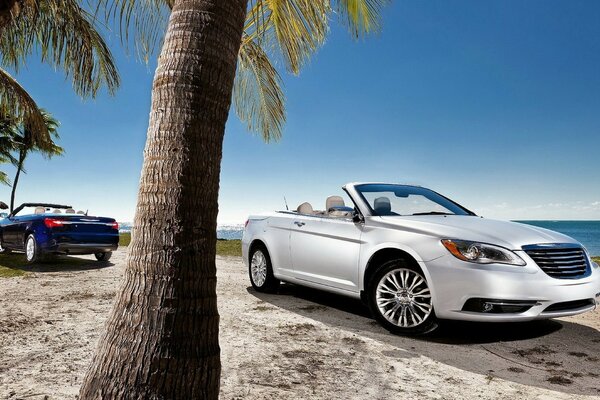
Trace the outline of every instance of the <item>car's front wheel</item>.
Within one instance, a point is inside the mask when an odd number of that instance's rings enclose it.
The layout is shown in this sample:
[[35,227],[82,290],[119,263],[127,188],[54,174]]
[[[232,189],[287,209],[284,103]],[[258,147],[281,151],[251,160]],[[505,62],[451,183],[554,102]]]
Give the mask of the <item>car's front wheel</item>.
[[256,245],[251,251],[249,258],[249,274],[251,283],[254,289],[260,292],[272,293],[277,291],[280,281],[274,277],[271,261],[270,257],[265,247],[261,245]]
[[99,252],[94,254],[96,259],[99,261],[107,261],[111,258],[112,254],[112,252]]
[[26,261],[29,263],[34,263],[40,261],[42,258],[42,252],[34,235],[30,234],[26,239],[25,244],[25,249]]
[[421,270],[400,259],[387,261],[377,270],[368,288],[369,295],[368,302],[372,313],[381,324],[393,333],[412,335],[422,335],[432,331],[438,327],[438,322],[435,316],[432,301],[430,288]]

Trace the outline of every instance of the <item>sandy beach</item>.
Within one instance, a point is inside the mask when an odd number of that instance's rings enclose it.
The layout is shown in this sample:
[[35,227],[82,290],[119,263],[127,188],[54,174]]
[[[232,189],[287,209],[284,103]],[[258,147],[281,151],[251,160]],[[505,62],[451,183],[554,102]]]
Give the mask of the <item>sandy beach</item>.
[[[401,398],[454,399],[474,398],[489,399],[539,399],[600,398],[600,311],[575,317],[533,323],[496,325],[455,323],[447,324],[435,336],[417,339],[391,335],[370,318],[368,312],[359,302],[286,284],[277,295],[260,294],[251,290],[241,258],[236,257],[218,257],[218,291],[221,320],[222,375],[221,399],[378,399]],[[101,265],[90,257],[81,257],[87,261],[75,265],[40,265],[24,277],[0,279],[0,399],[74,399],[108,313],[125,265],[125,249],[119,249],[108,264]]]

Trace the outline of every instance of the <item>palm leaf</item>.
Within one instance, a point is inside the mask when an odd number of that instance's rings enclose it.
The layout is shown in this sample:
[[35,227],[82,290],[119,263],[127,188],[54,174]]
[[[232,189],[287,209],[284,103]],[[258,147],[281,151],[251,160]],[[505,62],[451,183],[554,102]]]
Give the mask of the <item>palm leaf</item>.
[[254,40],[244,35],[238,56],[238,62],[233,91],[233,100],[238,117],[247,124],[247,130],[259,132],[265,141],[277,140],[281,137],[282,127],[285,122],[285,98],[282,88],[281,77],[273,66],[264,50]]
[[[107,22],[118,21],[121,42],[128,48],[132,45],[132,39],[138,56],[147,62],[149,57],[162,45],[162,41],[166,30],[167,23],[174,0],[98,0],[97,4],[96,15],[103,10],[104,16]],[[133,34],[133,37],[130,36],[130,30]]]
[[75,92],[83,97],[95,96],[99,88],[105,85],[112,94],[119,85],[119,76],[111,53],[95,26],[97,22],[92,14],[80,7],[77,0],[29,0],[22,9],[20,14],[4,27],[0,39],[0,53],[2,63],[16,71],[25,64],[26,58],[35,52],[40,55],[43,62],[47,62],[53,67],[63,69],[67,76],[71,78]]
[[5,116],[9,116],[23,122],[34,134],[36,142],[42,145],[50,141],[49,133],[46,125],[44,116],[34,100],[30,96],[24,88],[7,72],[0,68],[0,115]]
[[381,28],[381,24],[380,20],[382,8],[388,4],[390,0],[335,0],[335,9],[342,19],[342,22],[347,25],[352,35],[357,38],[365,34],[373,32],[378,32]]
[[262,43],[265,39],[276,39],[277,44],[268,44],[267,47],[278,48],[287,69],[296,75],[310,57],[324,42],[328,29],[328,23],[327,16],[331,11],[329,0],[256,0],[248,13],[245,30],[249,37]]

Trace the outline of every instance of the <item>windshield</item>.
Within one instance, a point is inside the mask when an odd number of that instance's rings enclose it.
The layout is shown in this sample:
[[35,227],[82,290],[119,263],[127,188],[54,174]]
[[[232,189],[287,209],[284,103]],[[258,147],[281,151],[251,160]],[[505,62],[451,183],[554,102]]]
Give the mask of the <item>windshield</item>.
[[365,184],[363,185],[357,185],[355,188],[369,205],[374,215],[379,216],[436,215],[474,215],[470,211],[439,194],[431,190],[421,187],[387,184]]

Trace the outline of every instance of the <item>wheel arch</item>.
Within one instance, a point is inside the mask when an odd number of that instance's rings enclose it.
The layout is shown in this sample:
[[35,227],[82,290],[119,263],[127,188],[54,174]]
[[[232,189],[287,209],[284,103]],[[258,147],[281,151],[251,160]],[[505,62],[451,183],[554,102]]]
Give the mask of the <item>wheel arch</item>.
[[424,275],[426,279],[432,295],[432,300],[434,300],[435,295],[431,277],[425,264],[414,250],[406,247],[402,247],[396,244],[384,244],[373,250],[368,257],[367,261],[364,265],[364,271],[362,275],[361,290],[361,298],[364,298],[369,282],[375,273],[378,267],[383,263],[387,261],[400,258],[406,260],[414,267],[418,268]]
[[252,254],[252,252],[257,246],[261,246],[265,248],[267,251],[269,258],[271,255],[271,253],[265,241],[261,238],[254,238],[250,243],[248,247],[248,256],[247,254],[248,260],[248,266],[250,263],[250,258]]

